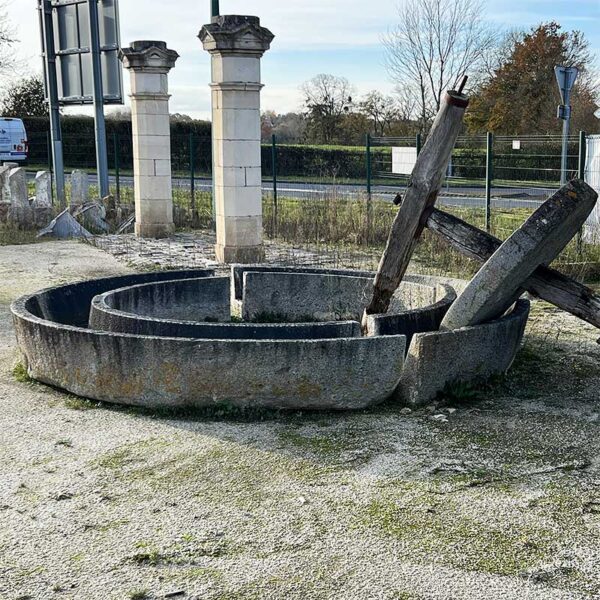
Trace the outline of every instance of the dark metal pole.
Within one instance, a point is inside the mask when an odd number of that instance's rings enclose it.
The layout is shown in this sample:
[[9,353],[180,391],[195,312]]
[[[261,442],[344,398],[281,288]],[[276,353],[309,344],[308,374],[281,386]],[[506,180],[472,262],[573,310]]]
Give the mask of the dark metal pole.
[[416,136],[416,150],[417,156],[420,154],[422,146],[422,140],[421,133],[417,133]]
[[120,203],[120,155],[119,140],[119,136],[118,132],[114,132],[113,136],[114,148],[115,175],[116,183],[116,198],[118,203]]
[[[586,152],[587,151],[586,144],[586,132],[580,130],[579,137],[579,145],[578,168],[578,178],[585,181]],[[583,229],[580,229],[577,235],[576,242],[576,246],[578,255],[581,256],[583,249]]]
[[485,188],[486,202],[485,213],[486,231],[489,233],[491,229],[491,195],[493,172],[493,134],[488,131],[486,138],[486,181]]
[[57,202],[62,209],[66,206],[65,191],[65,180],[60,111],[58,96],[58,86],[56,68],[56,58],[54,40],[52,8],[51,0],[40,0],[38,5],[43,42],[43,46],[45,50],[44,61],[49,109],[53,168],[55,181]]
[[584,180],[585,178],[586,149],[586,141],[587,135],[585,131],[580,131],[579,136],[579,146],[578,169],[578,178]]
[[367,193],[370,198],[371,193],[372,181],[372,168],[371,145],[371,137],[368,132],[366,135],[366,165],[367,177],[366,179]]
[[194,133],[190,132],[189,137],[189,147],[190,179],[191,201],[192,220],[193,226],[196,226],[197,221],[196,216],[195,189],[195,167],[194,144],[194,139],[193,134]]
[[277,179],[277,159],[276,136],[274,133],[272,136],[272,171],[273,193],[273,236],[276,236],[277,232],[278,216],[278,202]]
[[214,18],[220,15],[219,0],[211,0],[211,18]]
[[105,197],[109,195],[109,181],[106,134],[104,114],[104,102],[102,78],[101,55],[99,33],[99,21],[97,0],[88,0],[89,16],[91,55],[93,78],[93,97],[95,124],[96,146],[96,160],[97,166],[100,197]]

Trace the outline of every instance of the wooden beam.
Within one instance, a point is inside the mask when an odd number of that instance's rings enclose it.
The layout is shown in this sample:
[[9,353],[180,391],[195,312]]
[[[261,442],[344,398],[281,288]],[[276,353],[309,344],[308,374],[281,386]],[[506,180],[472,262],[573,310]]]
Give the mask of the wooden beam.
[[469,101],[467,97],[461,94],[464,83],[458,91],[450,91],[446,94],[428,137],[426,143],[418,157],[407,188],[404,199],[393,223],[383,255],[380,262],[373,286],[373,294],[363,317],[363,328],[366,327],[366,315],[383,313],[387,311],[392,296],[402,280],[412,256],[415,247],[437,198],[456,140],[462,128],[464,114]]
[[[536,269],[523,285],[524,290],[578,317],[595,326],[600,328],[600,296],[596,294],[588,287],[550,268],[542,266]],[[481,263],[487,261],[494,252],[498,249],[502,242],[498,239],[454,216],[434,208],[427,222],[427,228],[438,235],[460,253]]]

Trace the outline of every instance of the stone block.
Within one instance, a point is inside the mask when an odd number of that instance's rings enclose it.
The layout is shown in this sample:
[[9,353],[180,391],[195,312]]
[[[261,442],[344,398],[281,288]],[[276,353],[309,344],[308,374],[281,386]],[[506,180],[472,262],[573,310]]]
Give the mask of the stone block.
[[258,246],[262,245],[262,215],[255,216],[237,217],[218,215],[216,216],[217,238],[217,243],[226,246]]
[[215,202],[216,216],[233,217],[243,217],[258,216],[262,215],[262,191],[260,187],[225,187],[215,186],[214,190],[215,196]]
[[71,206],[82,204],[89,200],[89,177],[86,171],[76,170],[72,172],[70,179],[71,187]]
[[50,172],[46,171],[38,171],[35,180],[35,199],[32,205],[36,208],[52,207],[53,203],[52,194],[52,176]]
[[12,207],[25,208],[30,208],[26,176],[26,172],[24,168],[18,167],[10,170],[8,179],[10,203]]
[[134,161],[138,159],[143,160],[170,160],[171,156],[170,140],[170,136],[144,135],[139,134],[132,137],[133,147]]
[[398,400],[408,405],[423,405],[430,402],[449,385],[461,382],[476,383],[505,372],[509,369],[520,346],[529,314],[530,304],[527,300],[519,300],[511,311],[500,319],[479,325],[445,331],[415,334],[409,347],[402,376],[395,395]]
[[168,94],[168,79],[166,74],[162,73],[153,73],[145,71],[138,72],[132,72],[131,81],[131,94]]
[[260,91],[251,89],[241,90],[222,89],[219,87],[213,87],[212,94],[213,109],[247,109],[260,110]]
[[231,82],[256,83],[260,83],[261,77],[260,58],[255,56],[226,55],[214,54],[211,61],[212,83]]
[[213,143],[214,153],[214,166],[216,170],[222,167],[250,167],[261,168],[261,149],[259,140],[251,141],[220,140],[215,139]]
[[168,115],[160,114],[136,114],[135,119],[132,118],[132,131],[133,137],[137,137],[146,135],[151,136],[161,136],[170,137],[170,123]]
[[0,202],[10,203],[10,198],[9,177],[10,169],[6,166],[0,165]]
[[260,142],[261,137],[260,120],[260,110],[254,109],[227,108],[229,109],[218,109],[213,112],[213,130],[212,135],[215,140],[247,140]]

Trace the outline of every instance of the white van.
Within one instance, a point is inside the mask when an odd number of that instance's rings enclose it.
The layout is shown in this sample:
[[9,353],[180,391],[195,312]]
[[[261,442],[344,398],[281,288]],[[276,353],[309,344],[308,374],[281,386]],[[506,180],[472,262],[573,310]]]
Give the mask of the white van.
[[27,159],[28,153],[28,143],[27,136],[24,124],[21,119],[0,117],[0,161],[22,161]]

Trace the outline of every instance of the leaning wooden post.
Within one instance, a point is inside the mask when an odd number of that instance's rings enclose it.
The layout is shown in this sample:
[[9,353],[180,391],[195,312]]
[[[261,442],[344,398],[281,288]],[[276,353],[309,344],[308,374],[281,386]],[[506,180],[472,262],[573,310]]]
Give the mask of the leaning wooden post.
[[443,101],[426,142],[419,155],[410,179],[404,199],[395,219],[374,281],[372,298],[366,309],[363,318],[363,328],[366,328],[366,315],[386,312],[393,294],[401,282],[406,271],[416,245],[437,198],[454,145],[462,127],[463,117],[469,101],[462,93],[466,81],[465,77],[458,91],[448,91]]

